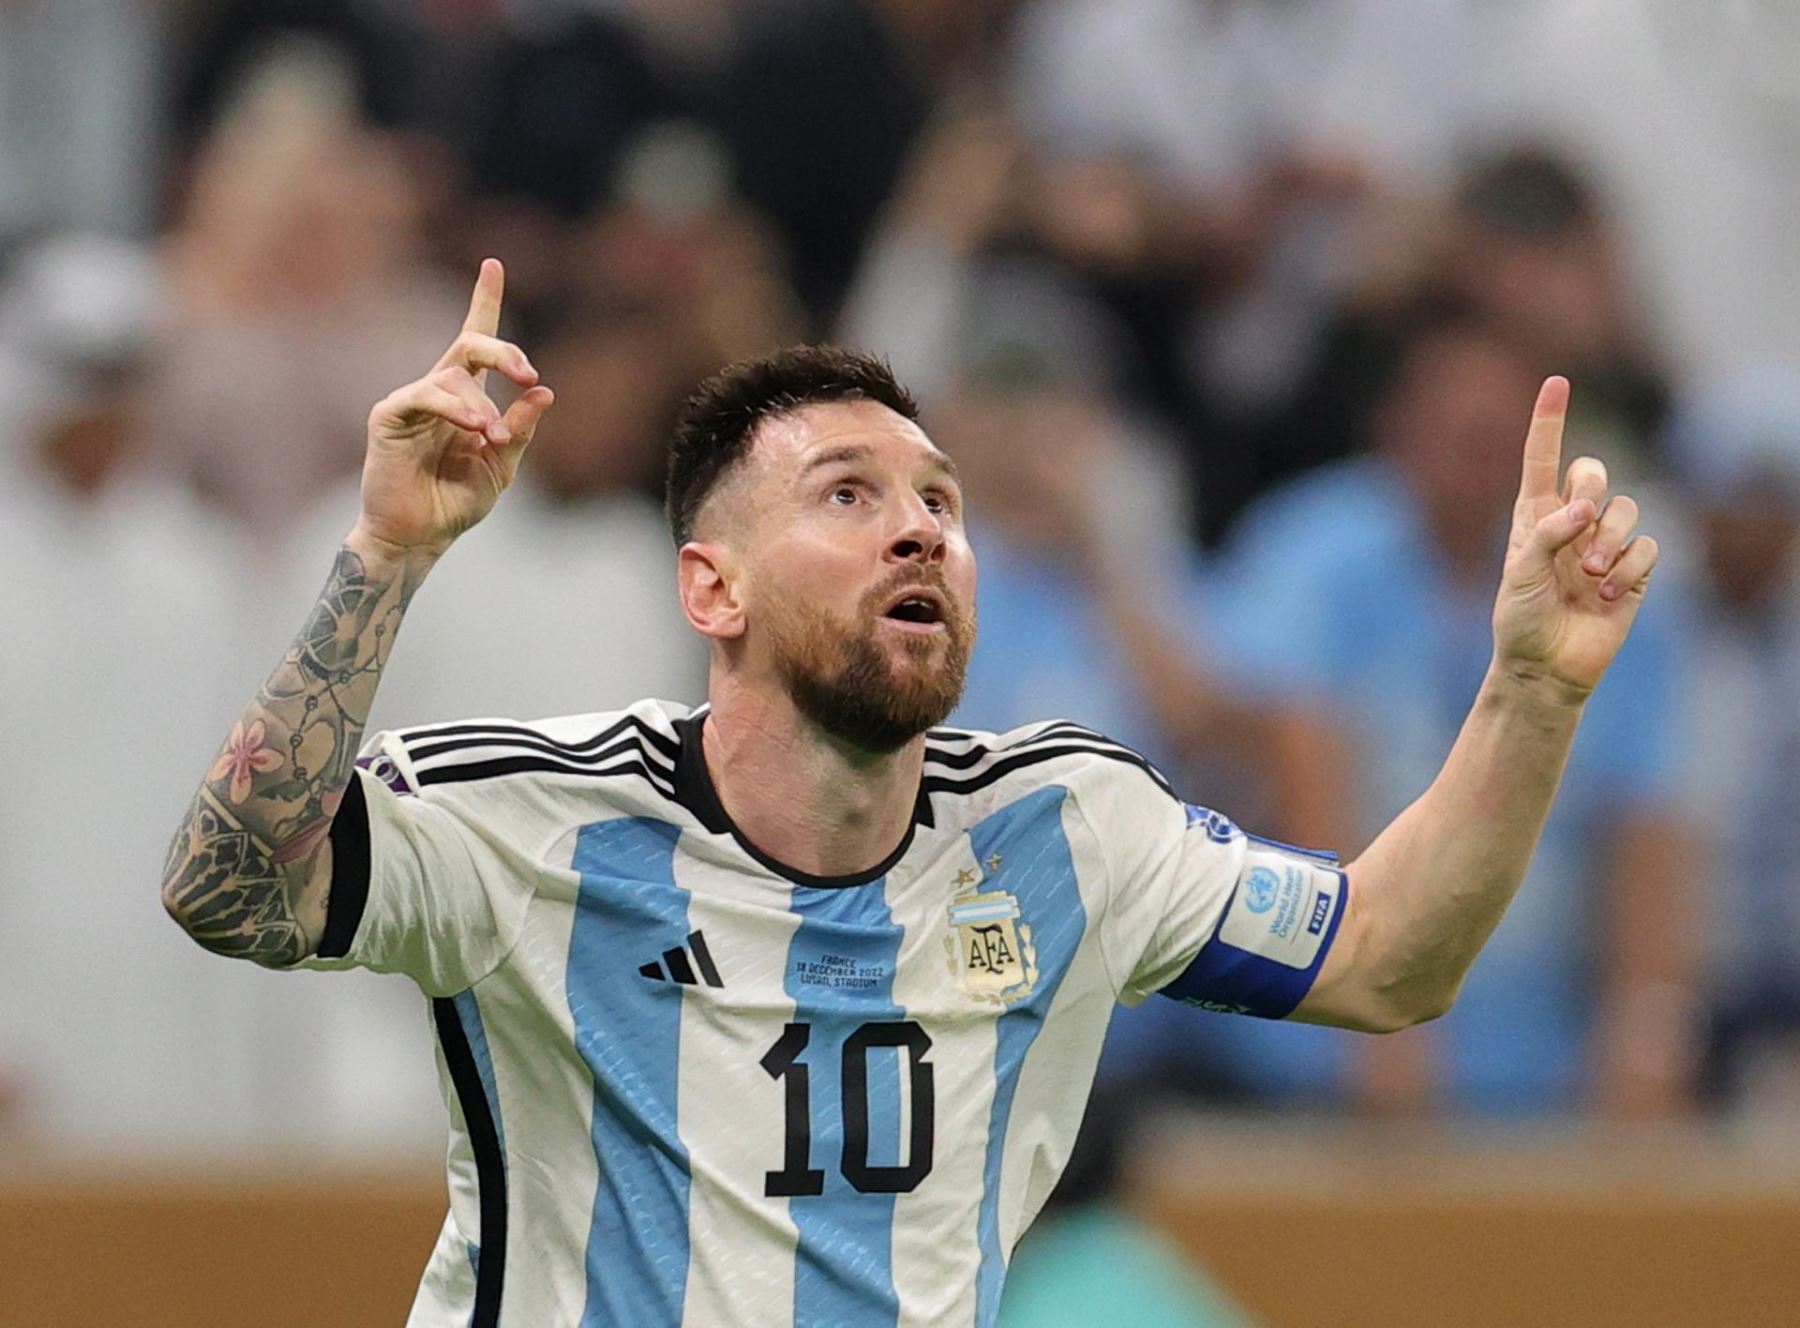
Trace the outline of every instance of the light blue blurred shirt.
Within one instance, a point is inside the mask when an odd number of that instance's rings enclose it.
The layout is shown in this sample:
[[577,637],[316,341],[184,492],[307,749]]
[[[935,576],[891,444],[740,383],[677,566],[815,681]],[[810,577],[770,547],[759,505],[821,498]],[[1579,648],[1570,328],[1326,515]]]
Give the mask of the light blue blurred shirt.
[[1123,1210],[1097,1204],[1072,1213],[1047,1215],[1025,1238],[1012,1260],[998,1318],[999,1328],[1094,1328],[1098,1325],[1143,1325],[1147,1328],[1247,1328],[1250,1322],[1157,1232]]
[[1167,771],[1170,757],[1151,712],[1143,701],[1123,652],[1112,642],[1101,613],[1082,583],[1053,561],[1033,555],[989,530],[979,537],[978,640],[971,657],[964,694],[951,724],[1000,732],[1044,719],[1069,718],[1128,746]]

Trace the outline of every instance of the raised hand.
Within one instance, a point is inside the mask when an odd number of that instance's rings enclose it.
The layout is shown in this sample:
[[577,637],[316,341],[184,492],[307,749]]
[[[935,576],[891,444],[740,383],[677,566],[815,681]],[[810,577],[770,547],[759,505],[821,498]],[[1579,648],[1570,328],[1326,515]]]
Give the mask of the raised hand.
[[1593,690],[1621,646],[1636,615],[1660,551],[1648,536],[1630,537],[1638,518],[1637,504],[1625,495],[1608,496],[1606,468],[1596,457],[1577,458],[1559,484],[1561,446],[1569,395],[1568,381],[1551,376],[1540,390],[1525,443],[1523,473],[1493,622],[1497,664],[1560,684],[1573,699],[1582,699]]
[[[482,263],[462,332],[427,375],[390,393],[371,411],[362,486],[362,511],[358,532],[394,552],[440,553],[459,535],[483,518],[513,479],[540,418],[554,399],[521,349],[497,338],[505,276],[497,259]],[[483,389],[490,369],[498,372],[524,390],[503,414]]]

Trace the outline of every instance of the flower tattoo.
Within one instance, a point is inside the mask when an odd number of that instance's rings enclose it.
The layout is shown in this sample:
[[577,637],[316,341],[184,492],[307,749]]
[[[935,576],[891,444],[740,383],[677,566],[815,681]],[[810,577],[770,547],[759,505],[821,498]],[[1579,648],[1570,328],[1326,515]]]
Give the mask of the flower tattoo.
[[259,718],[245,728],[241,721],[234,725],[225,748],[209,773],[207,781],[216,783],[230,776],[228,795],[232,805],[240,805],[249,797],[252,786],[252,773],[273,771],[283,765],[286,758],[275,747],[265,745],[267,731],[265,722]]

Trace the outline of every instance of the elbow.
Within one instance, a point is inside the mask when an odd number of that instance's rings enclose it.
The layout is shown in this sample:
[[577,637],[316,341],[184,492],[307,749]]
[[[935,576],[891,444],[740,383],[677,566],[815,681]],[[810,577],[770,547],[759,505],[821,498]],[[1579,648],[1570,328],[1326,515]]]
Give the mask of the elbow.
[[163,908],[171,920],[185,933],[191,937],[195,936],[195,922],[193,913],[180,887],[181,881],[177,874],[164,879],[160,895]]
[[169,918],[189,937],[205,947],[206,942],[202,935],[205,925],[202,909],[211,888],[220,884],[216,876],[207,875],[187,839],[187,827],[184,826],[170,852],[165,867],[160,889],[161,903]]
[[1458,996],[1461,983],[1415,980],[1378,988],[1372,992],[1358,1024],[1359,1031],[1381,1034],[1395,1033],[1439,1019],[1449,1012]]

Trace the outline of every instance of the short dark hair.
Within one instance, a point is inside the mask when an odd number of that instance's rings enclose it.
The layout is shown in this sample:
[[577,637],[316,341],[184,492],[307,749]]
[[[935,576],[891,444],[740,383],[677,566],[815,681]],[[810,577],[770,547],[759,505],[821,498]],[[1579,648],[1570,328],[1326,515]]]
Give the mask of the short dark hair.
[[812,404],[857,400],[876,401],[911,421],[919,417],[914,398],[898,383],[885,359],[836,345],[801,345],[760,358],[737,362],[704,381],[682,408],[669,451],[664,500],[670,529],[677,547],[691,539],[699,510],[722,477],[746,455],[757,427],[766,420]]

